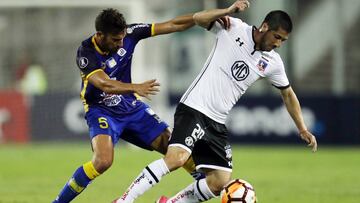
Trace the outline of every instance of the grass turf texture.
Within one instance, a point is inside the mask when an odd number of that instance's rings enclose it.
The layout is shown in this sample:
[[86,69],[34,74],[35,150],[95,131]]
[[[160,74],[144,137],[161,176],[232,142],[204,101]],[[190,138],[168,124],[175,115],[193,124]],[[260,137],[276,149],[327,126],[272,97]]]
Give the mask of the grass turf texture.
[[[343,148],[321,147],[317,153],[313,154],[309,148],[298,146],[235,146],[233,150],[234,166],[233,177],[248,180],[255,188],[259,202],[270,203],[360,203],[360,147]],[[29,145],[0,145],[0,203],[50,203],[55,197],[77,167],[91,159],[91,147],[86,144],[33,144]],[[131,182],[147,164],[160,157],[159,153],[135,149],[124,146],[116,147],[114,164],[108,171],[98,178],[73,202],[93,203],[110,202],[124,192]],[[193,179],[181,169],[162,179],[161,183],[141,197],[137,202],[142,203],[152,202],[161,195],[172,195],[189,184]],[[208,202],[220,202],[219,198]]]

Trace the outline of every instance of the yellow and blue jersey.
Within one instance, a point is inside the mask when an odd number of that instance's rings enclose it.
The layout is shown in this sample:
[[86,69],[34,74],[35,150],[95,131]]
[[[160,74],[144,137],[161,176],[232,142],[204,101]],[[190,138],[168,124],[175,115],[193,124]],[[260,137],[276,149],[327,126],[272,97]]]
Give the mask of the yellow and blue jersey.
[[81,93],[80,95],[84,105],[85,111],[86,113],[93,106],[100,106],[112,112],[121,113],[127,113],[135,111],[145,104],[138,101],[134,94],[124,94],[120,95],[114,94],[107,94],[88,82],[88,78],[93,74],[99,71],[103,70],[111,79],[120,81],[126,83],[131,83],[131,68],[133,53],[137,43],[141,40],[152,36],[153,32],[153,25],[149,24],[132,24],[127,26],[127,33],[123,41],[123,46],[114,53],[108,53],[102,52],[96,43],[93,36],[83,41],[77,51],[76,61],[82,78]]

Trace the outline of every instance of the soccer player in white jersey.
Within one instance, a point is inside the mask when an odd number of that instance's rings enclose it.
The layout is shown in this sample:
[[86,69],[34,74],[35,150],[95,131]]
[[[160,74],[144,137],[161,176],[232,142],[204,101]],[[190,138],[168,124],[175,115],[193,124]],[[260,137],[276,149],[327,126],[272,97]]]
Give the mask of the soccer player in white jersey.
[[227,9],[217,9],[199,12],[193,15],[195,22],[216,35],[216,40],[213,50],[200,73],[182,97],[175,114],[174,128],[165,157],[149,164],[135,180],[129,188],[117,202],[132,202],[139,196],[160,181],[162,177],[182,166],[191,154],[198,170],[206,172],[206,178],[194,182],[169,199],[163,196],[156,201],[160,203],[178,202],[176,203],[202,202],[218,196],[226,183],[231,179],[232,165],[232,158],[231,147],[228,142],[227,137],[228,132],[224,124],[227,116],[231,109],[250,86],[256,81],[264,78],[268,79],[271,84],[279,89],[285,105],[297,127],[301,138],[306,141],[313,151],[317,151],[317,144],[315,136],[308,131],[303,119],[299,102],[288,81],[281,57],[272,49],[280,47],[287,38],[292,29],[292,23],[289,15],[282,11],[273,11],[268,14],[259,28],[247,24],[239,19],[229,17],[230,29],[224,29],[216,20],[234,12],[243,11],[249,7],[249,2],[245,0],[238,0]]

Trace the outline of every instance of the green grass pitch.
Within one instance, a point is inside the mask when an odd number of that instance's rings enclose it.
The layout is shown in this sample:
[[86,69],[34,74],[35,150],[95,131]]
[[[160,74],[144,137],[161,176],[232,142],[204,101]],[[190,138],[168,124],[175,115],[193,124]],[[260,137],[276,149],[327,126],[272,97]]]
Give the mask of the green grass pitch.
[[[233,147],[234,166],[233,177],[247,180],[254,185],[260,203],[360,203],[360,147],[320,147],[318,153],[312,153],[310,149],[302,146],[276,146],[237,146]],[[91,149],[89,144],[42,144],[20,145],[0,145],[0,203],[50,203],[56,196],[62,187],[77,167],[91,158]],[[158,153],[121,146],[116,148],[114,164],[107,172],[98,178],[73,202],[78,203],[109,203],[125,191],[130,182],[138,175],[142,168],[153,160],[160,158]],[[174,173],[162,179],[161,183],[145,194],[136,202],[143,203],[148,203],[152,202],[161,195],[172,195],[189,184],[193,180],[184,170],[180,169]],[[219,198],[208,202],[213,203],[220,202]]]

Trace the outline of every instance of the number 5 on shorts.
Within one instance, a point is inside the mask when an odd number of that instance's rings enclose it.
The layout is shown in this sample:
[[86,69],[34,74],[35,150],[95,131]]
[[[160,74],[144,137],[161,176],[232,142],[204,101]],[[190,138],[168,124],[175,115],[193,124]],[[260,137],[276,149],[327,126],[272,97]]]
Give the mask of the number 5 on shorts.
[[98,120],[100,128],[105,129],[109,127],[107,121],[108,120],[104,117],[99,117]]

